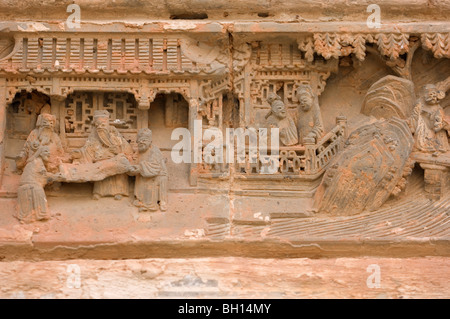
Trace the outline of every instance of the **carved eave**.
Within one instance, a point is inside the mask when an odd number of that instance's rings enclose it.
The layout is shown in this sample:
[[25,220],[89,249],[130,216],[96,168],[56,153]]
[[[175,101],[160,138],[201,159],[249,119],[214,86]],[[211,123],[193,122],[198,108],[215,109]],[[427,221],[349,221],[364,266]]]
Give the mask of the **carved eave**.
[[316,33],[312,36],[301,37],[297,40],[299,49],[305,52],[308,61],[313,61],[315,53],[327,59],[348,56],[353,53],[358,60],[363,61],[366,55],[366,48],[367,44],[374,44],[377,48],[380,54],[392,60],[397,59],[401,55],[409,52],[411,45],[411,37],[420,38],[422,43],[422,47],[426,50],[430,50],[436,58],[450,58],[450,33],[424,33],[413,36],[407,33],[376,33],[372,34],[354,33]]

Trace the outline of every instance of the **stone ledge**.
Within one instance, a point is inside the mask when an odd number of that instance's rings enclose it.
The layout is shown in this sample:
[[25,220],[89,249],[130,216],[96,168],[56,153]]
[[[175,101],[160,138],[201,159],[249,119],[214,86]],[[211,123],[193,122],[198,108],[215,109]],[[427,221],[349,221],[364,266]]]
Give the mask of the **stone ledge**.
[[[403,258],[376,258],[372,257],[356,258],[309,259],[305,258],[286,259],[218,258],[117,260],[79,260],[24,262],[20,261],[8,262],[0,262],[0,276],[2,280],[0,291],[0,298],[181,298],[185,299],[198,298],[366,298],[450,298],[450,282],[444,279],[450,276],[449,257]],[[369,286],[370,265],[378,266],[380,273],[379,287]],[[76,270],[80,277],[79,285],[74,285]]]

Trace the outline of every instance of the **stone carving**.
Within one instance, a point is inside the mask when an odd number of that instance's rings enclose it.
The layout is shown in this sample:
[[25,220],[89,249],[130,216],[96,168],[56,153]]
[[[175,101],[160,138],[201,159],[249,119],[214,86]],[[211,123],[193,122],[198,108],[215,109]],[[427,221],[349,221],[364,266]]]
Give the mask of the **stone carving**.
[[[0,256],[14,249],[2,247],[5,233],[16,229],[34,233],[25,238],[27,258],[39,257],[43,242],[65,258],[90,255],[102,250],[102,258],[131,256],[139,258],[151,254],[176,256],[177,252],[188,255],[216,254],[218,246],[228,254],[299,256],[307,253],[318,257],[336,254],[336,248],[352,240],[357,252],[360,243],[378,239],[407,242],[414,236],[414,248],[424,244],[449,246],[448,214],[450,159],[448,146],[449,96],[440,99],[450,86],[449,22],[429,20],[425,11],[413,17],[396,14],[406,6],[383,6],[381,28],[369,28],[366,5],[347,5],[357,1],[339,0],[342,16],[326,10],[317,17],[321,5],[306,5],[311,11],[302,11],[299,4],[286,3],[286,12],[250,10],[234,13],[204,6],[205,19],[167,12],[164,19],[145,20],[158,9],[142,11],[140,21],[96,20],[98,13],[83,7],[81,29],[68,29],[62,16],[36,23],[27,18],[20,22],[5,21],[16,16],[0,10],[6,20],[0,22],[0,118],[0,206],[3,214],[0,225]],[[274,137],[259,130],[254,140],[253,129],[279,127],[279,143],[271,143]],[[52,217],[48,224],[20,225],[10,216],[13,212],[25,223]],[[417,89],[430,82],[438,89],[424,95]],[[431,4],[426,10],[435,10],[440,4]]]
[[317,143],[324,133],[324,128],[317,95],[315,95],[310,85],[300,85],[297,90],[296,94],[299,102],[298,115],[298,136],[300,144],[304,144],[305,138],[312,139]]
[[361,111],[362,114],[375,116],[378,119],[384,118],[387,119],[394,116],[403,119],[407,119],[411,114],[415,98],[414,88],[414,84],[412,81],[398,77],[389,75],[380,79],[370,87],[365,97]]
[[61,141],[58,135],[54,130],[56,122],[56,117],[50,114],[45,113],[39,115],[37,120],[36,127],[29,135],[22,150],[16,160],[16,165],[17,169],[21,170],[24,168],[28,161],[40,147],[45,146],[49,147],[50,155],[47,165],[49,172],[56,172],[60,163],[64,160],[68,160],[67,156],[65,156]]
[[293,119],[286,109],[285,105],[279,96],[273,93],[269,95],[268,100],[271,106],[271,110],[266,116],[269,127],[274,127],[279,128],[279,134],[281,145],[288,146],[294,145],[298,143],[298,137],[297,128]]
[[393,193],[398,194],[403,187],[405,182],[404,177],[411,172],[409,158],[414,142],[406,121],[396,118],[388,120],[379,120],[373,124],[365,125],[351,133],[345,144],[345,148],[328,169],[315,195],[315,203],[317,211],[337,215],[348,215],[360,213],[364,210],[373,210],[381,206]]
[[431,50],[436,58],[444,58],[442,57],[450,58],[450,33],[443,34],[445,33],[423,33],[421,39],[423,49]]
[[129,174],[136,176],[134,194],[137,199],[133,202],[135,206],[139,207],[139,211],[154,211],[158,210],[158,206],[161,211],[167,211],[167,205],[168,179],[168,174],[164,158],[159,148],[152,144],[152,132],[148,129],[142,129],[138,132],[137,141],[139,154],[138,159],[138,164],[131,167]]
[[14,38],[3,35],[5,34],[0,34],[0,60],[1,60],[9,56],[13,51],[15,46],[15,42]]
[[[73,157],[80,163],[97,163],[123,156],[123,155],[131,159],[132,153],[132,149],[130,145],[118,131],[118,130],[109,123],[109,111],[95,111],[93,117],[93,128],[84,146],[80,149],[73,151]],[[124,196],[128,196],[129,192],[128,185],[128,179],[126,174],[119,174],[108,177],[104,180],[95,182],[93,191],[94,199],[107,196],[114,196],[118,201]]]
[[437,89],[435,85],[429,84],[422,88],[422,93],[412,113],[411,124],[415,139],[415,147],[418,151],[431,153],[435,156],[439,156],[439,152],[444,153],[449,151],[448,132],[450,132],[450,123],[446,120],[443,108],[440,106],[439,101],[445,97],[445,93]]
[[42,145],[27,160],[23,173],[21,177],[19,187],[17,192],[19,208],[17,218],[21,221],[30,222],[36,220],[44,220],[50,218],[50,214],[45,193],[44,188],[51,179],[46,167],[51,157],[50,146]]

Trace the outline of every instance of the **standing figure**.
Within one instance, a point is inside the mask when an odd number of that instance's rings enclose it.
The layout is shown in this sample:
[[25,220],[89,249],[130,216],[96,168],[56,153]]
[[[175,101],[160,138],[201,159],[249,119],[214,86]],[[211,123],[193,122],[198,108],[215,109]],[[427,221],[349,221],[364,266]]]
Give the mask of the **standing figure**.
[[[110,115],[108,111],[99,110],[94,112],[93,121],[93,128],[84,146],[80,149],[74,151],[72,155],[74,159],[76,159],[81,163],[95,163],[111,159],[117,156],[126,156],[130,161],[132,156],[132,149],[130,145],[118,131],[116,128],[110,125],[109,120]],[[101,181],[94,182],[93,198],[96,199],[107,196],[114,196],[115,200],[120,200],[124,196],[129,196],[128,176],[125,174],[119,174],[108,177]]]
[[415,139],[415,149],[419,151],[431,153],[435,156],[438,156],[439,152],[445,153],[450,150],[447,133],[450,129],[450,124],[446,121],[443,108],[440,106],[439,101],[445,97],[445,93],[438,90],[434,84],[428,84],[423,87],[422,95],[414,108],[410,123]]
[[139,154],[138,159],[138,165],[133,165],[129,175],[136,175],[135,190],[135,198],[134,205],[138,207],[140,211],[145,211],[147,210],[154,211],[158,210],[158,203],[161,211],[167,211],[168,174],[164,158],[159,148],[152,144],[152,133],[150,129],[145,128],[138,131],[137,141]]
[[298,135],[300,144],[304,144],[304,138],[311,138],[315,139],[316,144],[324,133],[324,128],[318,101],[318,97],[313,93],[312,89],[309,84],[303,84],[298,87],[297,92],[297,97],[299,101],[298,120],[297,126],[298,128]]
[[28,161],[30,159],[40,146],[48,146],[50,153],[50,158],[47,167],[49,171],[54,173],[58,171],[58,167],[62,160],[67,160],[59,136],[54,130],[56,122],[56,117],[53,115],[45,113],[39,115],[36,123],[36,127],[29,135],[22,150],[16,160],[16,166],[19,170],[23,170]]
[[289,146],[294,145],[298,143],[298,137],[297,128],[294,121],[290,115],[287,111],[285,105],[279,96],[274,93],[270,93],[267,100],[271,105],[271,111],[264,117],[268,120],[269,128],[279,128],[280,143],[284,146]]
[[19,220],[23,221],[44,220],[50,217],[46,196],[44,190],[46,184],[51,181],[50,173],[47,172],[46,165],[50,158],[50,148],[47,146],[40,146],[32,156],[28,159],[22,174],[18,190],[18,199],[19,209],[17,217]]

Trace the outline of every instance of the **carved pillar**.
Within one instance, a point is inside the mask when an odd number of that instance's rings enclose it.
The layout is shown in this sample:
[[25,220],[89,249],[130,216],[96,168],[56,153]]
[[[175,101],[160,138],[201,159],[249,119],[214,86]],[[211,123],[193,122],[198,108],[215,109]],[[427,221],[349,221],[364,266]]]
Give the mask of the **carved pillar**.
[[445,193],[448,186],[448,179],[449,171],[447,167],[433,164],[427,164],[421,163],[420,165],[424,170],[425,190],[427,197],[433,200],[439,200]]
[[[190,94],[191,98],[189,101],[189,109],[188,128],[190,132],[191,136],[191,159],[194,159],[196,152],[193,148],[196,147],[196,143],[194,143],[195,130],[194,129],[194,121],[198,119],[198,112],[199,90],[199,86],[197,80],[191,80],[190,87]],[[198,164],[193,161],[190,165],[189,181],[191,186],[197,186],[198,174]],[[197,150],[201,155],[202,151],[201,149]]]
[[250,125],[251,109],[251,94],[250,96],[251,87],[250,89],[251,83],[251,68],[250,64],[247,64],[244,69],[244,103],[243,105],[241,104],[243,115],[244,121],[243,126],[245,127],[249,125]]
[[57,120],[55,130],[59,133],[62,145],[65,149],[67,146],[67,144],[65,132],[65,101],[66,97],[59,95],[51,95],[50,98],[51,110],[51,114],[55,116]]
[[0,189],[2,185],[3,174],[5,165],[5,146],[6,114],[6,109],[7,105],[6,100],[6,78],[0,78]]
[[56,118],[56,125],[55,129],[57,133],[64,136],[61,136],[61,140],[64,144],[63,138],[65,138],[65,117],[64,111],[65,107],[65,101],[66,97],[58,95],[51,95],[50,98],[51,110],[51,114],[55,116]]
[[336,124],[340,126],[342,129],[343,133],[343,137],[346,138],[347,138],[347,117],[346,117],[342,115],[337,117],[336,118]]
[[305,147],[306,162],[305,173],[310,174],[314,173],[316,170],[316,150],[315,139],[313,138],[309,138],[305,137],[303,140]]
[[340,152],[344,147],[345,142],[348,136],[347,127],[347,119],[345,116],[341,115],[341,116],[336,117],[336,124],[340,126],[340,129],[341,137],[337,137],[340,138],[338,149]]
[[137,96],[135,95],[138,104],[137,121],[137,126],[138,130],[144,128],[148,128],[149,117],[149,111],[151,104],[154,100],[156,95],[156,91],[149,87],[149,80],[142,80],[140,90],[140,95]]

